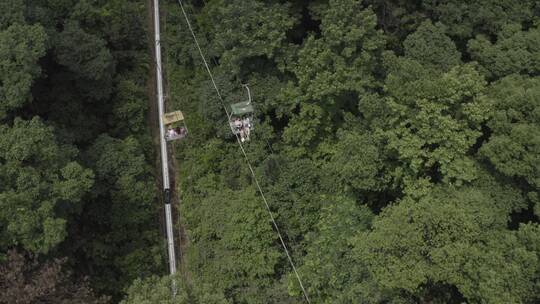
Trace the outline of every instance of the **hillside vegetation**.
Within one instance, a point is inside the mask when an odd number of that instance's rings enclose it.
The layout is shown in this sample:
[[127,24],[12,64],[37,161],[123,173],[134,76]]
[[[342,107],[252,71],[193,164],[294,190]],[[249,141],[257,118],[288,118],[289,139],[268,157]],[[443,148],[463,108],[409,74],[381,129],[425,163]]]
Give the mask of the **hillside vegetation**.
[[159,226],[159,208],[154,177],[152,144],[146,116],[148,105],[147,85],[151,55],[148,46],[145,2],[124,0],[90,1],[84,0],[1,0],[0,6],[0,164],[0,303],[93,303],[103,294],[119,298],[133,279],[162,273],[164,268],[161,232]]
[[[417,0],[270,0],[187,0],[183,2],[226,105],[248,99],[242,84],[250,84],[255,112],[255,130],[244,146],[312,303],[518,303],[540,303],[540,5],[536,0]],[[174,143],[177,162],[178,211],[189,238],[185,260],[186,272],[175,279],[180,293],[172,299],[160,223],[152,141],[148,121],[148,79],[152,64],[146,2],[130,0],[2,0],[0,8],[0,84],[0,303],[113,303],[136,304],[167,303],[233,304],[304,303],[302,291],[288,262],[270,218],[195,45],[177,0],[162,1],[163,51],[169,110],[183,110],[189,132],[187,139]]]

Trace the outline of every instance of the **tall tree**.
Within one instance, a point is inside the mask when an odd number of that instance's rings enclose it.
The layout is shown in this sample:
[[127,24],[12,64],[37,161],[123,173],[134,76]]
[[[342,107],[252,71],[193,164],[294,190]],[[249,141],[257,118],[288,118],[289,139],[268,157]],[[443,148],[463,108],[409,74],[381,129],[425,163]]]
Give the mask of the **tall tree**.
[[4,30],[0,30],[0,119],[4,118],[9,110],[20,108],[27,102],[32,100],[31,89],[34,79],[40,75],[41,71],[38,61],[45,53],[47,36],[42,26],[38,25],[29,25],[18,23],[11,25]]
[[421,1],[426,10],[436,19],[448,26],[448,32],[454,36],[462,38],[472,37],[477,34],[495,34],[503,28],[506,24],[513,23],[517,24],[529,22],[533,20],[535,0],[530,0],[521,1],[519,0],[512,0],[492,1],[488,0],[472,1],[465,2],[457,0],[442,1],[432,0]]
[[0,126],[0,204],[1,208],[0,217],[0,246],[4,248],[18,245],[34,253],[46,253],[65,239],[67,233],[65,227],[67,219],[72,215],[80,212],[81,198],[92,188],[94,175],[91,170],[83,168],[80,164],[74,161],[77,151],[74,147],[59,143],[54,134],[52,128],[47,126],[38,118],[27,121],[16,118],[13,127]]
[[474,40],[470,40],[468,44],[468,48],[473,59],[478,61],[487,77],[494,79],[500,78],[515,73],[534,75],[540,75],[540,28],[536,27],[523,32],[521,24],[509,24],[504,26],[497,36],[496,43],[491,42],[489,36],[479,35]]
[[16,23],[21,24],[25,24],[24,10],[25,6],[23,0],[7,0],[0,3],[0,10],[4,13],[0,17],[0,30],[4,30],[11,25]]
[[61,65],[66,67],[70,73],[67,77],[63,79],[68,85],[75,85],[77,89],[81,91],[80,94],[87,100],[99,100],[106,99],[110,96],[112,88],[112,76],[114,73],[114,61],[109,49],[106,46],[106,41],[94,35],[85,32],[76,21],[70,21],[65,22],[63,30],[58,36],[55,49],[56,61]]
[[239,68],[249,64],[249,60],[257,57],[270,59],[275,57],[285,45],[286,33],[293,25],[295,21],[289,12],[290,4],[271,1],[253,1],[247,2],[236,0],[232,1],[215,0],[207,2],[201,15],[205,18],[206,25],[212,37],[213,48],[219,50],[221,65],[235,76],[243,77]]
[[510,177],[522,178],[531,186],[531,190],[540,190],[540,78],[529,78],[522,76],[512,75],[504,78],[491,86],[488,97],[493,106],[490,118],[487,124],[490,129],[491,133],[487,141],[480,150],[481,155],[487,157],[497,170]]
[[418,178],[425,178],[435,181],[442,180],[448,183],[461,183],[473,180],[476,175],[475,163],[469,152],[480,136],[481,123],[487,119],[485,110],[489,105],[482,96],[486,83],[479,73],[470,65],[455,67],[446,73],[440,74],[424,68],[418,61],[390,56],[387,59],[390,72],[387,78],[385,88],[389,95],[385,101],[393,115],[388,118],[384,133],[388,143],[386,147],[389,154],[397,155],[400,163],[393,173],[398,180],[413,182]]
[[195,204],[199,206],[195,210],[185,214],[187,221],[196,225],[191,235],[193,247],[188,254],[190,263],[194,272],[200,275],[201,283],[212,285],[217,292],[222,293],[233,302],[260,303],[276,303],[273,298],[278,299],[284,290],[277,290],[273,285],[277,283],[273,280],[278,274],[275,269],[283,259],[274,244],[276,237],[260,199],[255,195],[254,190],[234,191],[228,190],[212,191],[203,198],[185,197],[191,201],[185,206],[184,210]]
[[[364,205],[358,206],[352,199],[341,197],[330,198],[331,202],[323,208],[321,218],[317,225],[315,230],[310,232],[307,237],[309,244],[303,266],[298,269],[306,280],[307,288],[312,299],[318,303],[350,303],[354,302],[371,303],[379,303],[390,297],[391,293],[384,294],[374,283],[366,266],[354,251],[355,238],[357,234],[368,229],[374,216],[372,212]],[[294,288],[293,292],[300,292],[299,287],[291,276],[290,280]]]
[[295,75],[296,81],[289,84],[288,88],[282,94],[284,102],[289,104],[289,110],[299,109],[298,114],[293,115],[284,133],[284,139],[291,147],[290,152],[297,157],[304,156],[318,145],[322,138],[332,133],[343,119],[343,112],[355,111],[358,98],[376,86],[376,73],[378,56],[385,42],[382,32],[376,28],[376,16],[370,8],[364,8],[361,2],[356,0],[330,1],[326,3],[315,3],[311,8],[312,14],[320,19],[320,37],[309,35],[295,55],[295,64],[286,66]]
[[515,231],[508,231],[505,226],[509,218],[507,202],[514,201],[522,205],[518,192],[505,189],[494,193],[492,188],[482,189],[478,187],[457,189],[442,187],[438,187],[417,198],[408,196],[396,204],[385,209],[374,222],[372,232],[366,233],[358,239],[357,245],[367,261],[370,270],[381,285],[389,288],[401,290],[415,297],[421,302],[438,301],[457,303],[462,299],[473,302],[487,302],[500,303],[511,302],[522,303],[531,301],[535,297],[536,283],[538,272],[538,256],[523,239],[519,238]]
[[[120,304],[151,304],[155,303],[168,304],[227,304],[229,303],[222,294],[216,292],[210,285],[196,284],[187,285],[179,276],[173,277],[168,276],[162,277],[153,276],[143,280],[139,279],[134,281],[127,291],[127,296]],[[176,286],[177,294],[173,297],[172,292],[173,284]]]
[[157,218],[159,210],[156,201],[156,193],[150,166],[146,162],[140,144],[133,136],[122,140],[113,138],[107,135],[101,135],[84,155],[85,162],[94,170],[96,181],[89,194],[85,198],[84,216],[72,225],[77,234],[71,236],[77,256],[83,266],[88,267],[100,279],[95,284],[96,288],[115,295],[123,288],[127,287],[136,277],[151,275],[162,267],[162,256]]
[[418,28],[403,41],[405,57],[410,58],[422,63],[422,65],[445,71],[461,63],[461,55],[457,49],[455,44],[445,33],[445,27],[439,23],[435,25],[429,20],[422,23]]

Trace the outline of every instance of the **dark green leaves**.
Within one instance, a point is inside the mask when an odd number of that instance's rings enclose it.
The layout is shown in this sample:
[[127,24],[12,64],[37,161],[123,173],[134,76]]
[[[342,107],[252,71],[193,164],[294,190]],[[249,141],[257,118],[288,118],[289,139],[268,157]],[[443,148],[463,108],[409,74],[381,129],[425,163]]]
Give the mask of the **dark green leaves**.
[[482,155],[486,156],[499,171],[511,177],[522,177],[532,186],[538,189],[540,184],[540,78],[526,78],[518,76],[511,76],[503,79],[493,85],[489,97],[494,106],[488,125],[493,132],[481,150]]
[[58,63],[64,66],[71,72],[75,79],[75,83],[82,92],[83,96],[90,99],[98,100],[108,98],[111,92],[111,87],[112,75],[114,72],[114,62],[111,53],[106,47],[106,42],[102,39],[86,32],[75,21],[68,21],[64,26],[63,31],[58,35],[55,50]]
[[416,31],[407,37],[403,42],[406,57],[419,61],[424,65],[445,71],[449,70],[452,67],[461,63],[461,55],[456,48],[455,44],[445,33],[442,24],[433,25],[429,20],[421,24]]
[[[540,206],[538,176],[538,108],[537,31],[535,1],[382,1],[322,1],[264,2],[213,1],[192,4],[195,27],[227,104],[238,101],[240,83],[249,81],[253,90],[255,114],[261,125],[250,143],[245,146],[313,303],[534,303],[538,301],[539,259],[536,232]],[[183,144],[178,156],[184,165],[181,175],[186,199],[182,209],[193,245],[188,251],[194,276],[212,285],[231,303],[297,303],[303,295],[294,275],[278,254],[280,249],[264,215],[255,205],[261,199],[253,193],[253,181],[234,143],[223,134],[223,115],[218,112],[220,105],[198,61],[180,26],[174,28],[170,46],[175,101],[188,109],[197,129],[197,139]],[[181,24],[175,11],[171,24]]]
[[484,36],[477,36],[475,40],[469,40],[468,47],[473,59],[478,61],[481,65],[487,76],[492,79],[503,77],[513,73],[522,73],[534,75],[538,75],[540,71],[540,28],[531,28],[527,31],[523,31],[519,24],[510,24],[504,26],[502,30],[498,33],[496,42],[492,43],[488,37]]
[[[475,176],[474,162],[468,155],[469,150],[481,134],[480,129],[480,123],[487,119],[486,107],[489,106],[482,95],[486,82],[472,66],[457,67],[446,73],[439,76],[426,74],[423,69],[407,59],[398,59],[395,72],[390,73],[387,80],[387,90],[391,95],[387,100],[389,107],[394,114],[390,121],[390,128],[384,133],[388,140],[388,148],[399,155],[399,159],[407,164],[396,172],[398,176],[411,174],[417,177],[428,177],[432,179],[442,178],[445,182],[456,183],[473,180]],[[414,69],[407,69],[410,65],[414,65]],[[432,175],[433,170],[438,173]]]
[[0,18],[0,31],[4,30],[14,23],[24,24],[24,14],[23,16],[24,8],[24,2],[21,0],[5,0],[0,3],[0,11],[2,11]]
[[47,37],[43,28],[39,25],[31,25],[13,24],[6,29],[0,32],[0,120],[6,115],[7,111],[19,108],[32,99],[30,91],[34,79],[40,75],[41,69],[37,62],[45,53],[45,44]]
[[370,271],[383,286],[400,289],[409,293],[429,297],[429,289],[425,289],[428,285],[444,283],[455,286],[465,298],[475,301],[485,301],[525,302],[531,298],[535,287],[533,278],[537,270],[538,260],[537,253],[528,249],[526,242],[522,242],[515,233],[505,230],[506,217],[504,210],[496,208],[496,202],[485,191],[469,188],[457,190],[437,188],[417,200],[407,197],[395,205],[389,207],[375,220],[373,232],[364,234],[359,240],[358,245],[366,256]]
[[83,195],[87,193],[93,183],[93,175],[91,171],[70,160],[75,155],[72,147],[60,145],[55,138],[51,128],[46,126],[38,119],[34,118],[31,122],[16,119],[13,128],[0,126],[0,205],[2,206],[0,214],[0,224],[3,228],[1,233],[0,242],[2,246],[10,246],[19,245],[30,251],[38,253],[46,253],[66,238],[66,213],[76,207],[69,205],[79,203]]
[[[365,302],[376,299],[380,300],[381,296],[376,290],[371,289],[369,274],[365,265],[353,250],[356,235],[368,229],[374,216],[370,210],[364,205],[359,205],[350,199],[342,197],[330,197],[326,207],[321,209],[321,218],[314,231],[308,234],[307,238],[309,243],[303,265],[299,270],[306,279],[307,287],[313,301],[324,303],[349,303],[357,301]],[[299,287],[291,275],[290,285],[294,286],[293,291],[300,292]],[[373,295],[375,299],[370,299]]]
[[381,156],[382,152],[376,140],[371,136],[367,134],[360,134],[352,132],[342,132],[338,138],[338,141],[335,146],[336,150],[329,163],[327,169],[332,176],[337,185],[350,187],[355,190],[374,191],[382,190],[385,178],[383,175],[383,168],[384,164]]

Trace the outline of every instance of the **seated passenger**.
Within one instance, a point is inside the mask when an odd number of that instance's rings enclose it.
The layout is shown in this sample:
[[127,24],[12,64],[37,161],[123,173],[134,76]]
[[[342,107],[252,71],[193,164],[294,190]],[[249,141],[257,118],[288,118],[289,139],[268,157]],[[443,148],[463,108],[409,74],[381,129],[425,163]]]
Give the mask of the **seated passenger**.
[[243,128],[241,128],[239,132],[240,136],[241,142],[244,142],[245,140],[245,129]]
[[251,124],[250,119],[249,117],[245,117],[244,119],[243,117],[242,124],[244,129],[245,135],[245,140],[249,141],[250,134],[251,128]]
[[186,137],[187,133],[187,129],[184,127],[180,127],[179,130],[178,134],[180,138],[182,138]]
[[242,123],[245,129],[246,128],[251,128],[251,125],[249,117],[246,117],[242,119]]
[[242,128],[242,123],[240,119],[239,118],[235,118],[234,122],[234,126],[235,126],[237,132],[241,130],[240,129]]
[[166,135],[166,139],[172,139],[170,138],[174,137],[175,133],[173,129],[171,127],[169,130],[168,128]]

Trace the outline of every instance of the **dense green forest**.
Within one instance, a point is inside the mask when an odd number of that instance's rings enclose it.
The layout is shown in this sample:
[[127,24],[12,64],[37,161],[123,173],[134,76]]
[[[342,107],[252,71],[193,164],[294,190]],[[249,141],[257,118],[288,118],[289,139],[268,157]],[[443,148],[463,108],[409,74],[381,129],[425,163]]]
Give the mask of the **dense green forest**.
[[[251,87],[256,120],[253,134],[244,147],[298,269],[312,303],[540,303],[540,2],[533,0],[187,0],[183,2],[226,104],[247,99],[242,83]],[[177,225],[186,228],[188,239],[181,274],[175,279],[179,293],[171,298],[161,220],[162,216],[150,106],[153,92],[152,27],[147,0],[0,0],[0,273],[0,303],[112,303],[135,304],[168,303],[305,303],[299,286],[221,106],[176,0],[162,0],[162,43],[169,110],[183,110],[189,130],[188,138],[173,144],[177,163],[176,184],[179,196]]]
[[148,81],[151,56],[147,36],[148,29],[146,4],[139,1],[121,0],[92,1],[88,0],[0,0],[0,211],[0,303],[101,303],[107,301],[102,296],[118,299],[134,279],[162,273],[165,268],[159,219],[160,212],[153,166],[154,152],[146,115],[148,107]]

